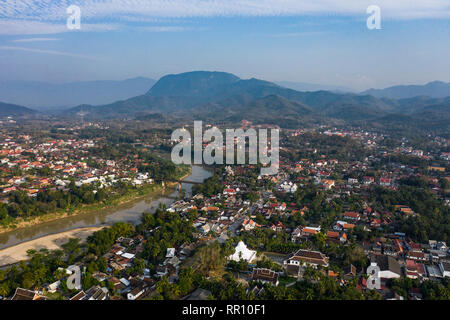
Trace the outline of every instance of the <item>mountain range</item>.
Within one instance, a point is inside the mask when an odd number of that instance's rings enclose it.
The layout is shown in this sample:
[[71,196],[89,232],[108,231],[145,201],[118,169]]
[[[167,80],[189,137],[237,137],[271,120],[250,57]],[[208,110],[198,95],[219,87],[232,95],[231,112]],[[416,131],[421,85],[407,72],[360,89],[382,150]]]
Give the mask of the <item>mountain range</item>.
[[360,94],[368,94],[380,98],[403,99],[416,97],[419,96],[427,96],[433,98],[442,98],[450,96],[450,83],[446,83],[441,81],[433,81],[435,82],[430,82],[424,85],[402,85],[394,86],[383,89],[370,89],[363,92]]
[[329,118],[350,121],[373,120],[390,115],[403,115],[413,119],[420,114],[424,122],[428,120],[441,123],[449,114],[449,98],[432,98],[423,96],[404,99],[378,98],[368,94],[343,93],[327,91],[302,92],[281,86],[275,83],[257,79],[242,79],[232,74],[221,72],[194,71],[180,74],[164,76],[152,87],[145,94],[121,101],[98,106],[82,105],[68,110],[67,114],[81,113],[93,118],[133,118],[138,114],[163,113],[186,118],[210,119],[235,121],[245,119],[260,122],[301,122],[305,120],[311,121],[322,118]]
[[295,126],[325,120],[355,122],[368,121],[380,123],[415,127],[442,128],[448,131],[448,123],[450,123],[450,95],[443,97],[418,96],[396,99],[389,97],[376,97],[368,93],[360,94],[325,91],[297,91],[272,82],[253,78],[249,79],[242,79],[232,74],[223,72],[194,71],[185,73],[164,76],[140,95],[110,103],[97,105],[83,104],[57,112],[59,116],[72,118],[76,115],[91,119],[155,119],[170,117],[182,119],[193,119],[213,121],[239,121],[244,119],[259,123],[273,123],[283,125]]
[[0,102],[0,117],[3,118],[11,116],[12,117],[22,117],[33,116],[37,114],[38,114],[38,112],[32,109],[25,107],[13,104],[11,104]]

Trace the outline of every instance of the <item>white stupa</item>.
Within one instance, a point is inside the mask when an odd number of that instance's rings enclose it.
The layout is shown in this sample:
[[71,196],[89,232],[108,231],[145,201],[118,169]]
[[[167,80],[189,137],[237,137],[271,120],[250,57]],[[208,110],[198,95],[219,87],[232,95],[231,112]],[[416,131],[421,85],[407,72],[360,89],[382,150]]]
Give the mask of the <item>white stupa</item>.
[[246,245],[243,241],[240,241],[236,247],[235,249],[235,253],[233,255],[229,256],[229,260],[232,260],[238,262],[241,260],[245,260],[250,263],[251,262],[256,258],[256,251],[248,249]]

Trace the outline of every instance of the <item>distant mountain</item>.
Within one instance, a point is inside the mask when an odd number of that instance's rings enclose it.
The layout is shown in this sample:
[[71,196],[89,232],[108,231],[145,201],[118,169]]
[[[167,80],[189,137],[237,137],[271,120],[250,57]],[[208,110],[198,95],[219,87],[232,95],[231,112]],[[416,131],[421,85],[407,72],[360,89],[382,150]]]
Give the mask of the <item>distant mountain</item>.
[[[136,114],[163,112],[168,112],[178,110],[187,104],[186,98],[180,97],[168,97],[164,96],[156,97],[145,95],[138,96],[125,100],[118,101],[110,104],[97,106],[87,105],[81,105],[63,111],[61,115],[71,116],[76,115],[80,116],[84,115],[88,118],[103,119],[126,118],[130,119],[135,118]],[[189,100],[189,105],[193,105],[192,104]]]
[[[220,114],[247,112],[247,108],[262,102],[265,109],[258,116],[272,114],[268,108],[268,100],[257,101],[270,96],[276,96],[277,103],[272,106],[273,116],[284,117],[283,112],[294,104],[301,105],[315,112],[327,113],[335,107],[345,105],[349,107],[358,108],[357,118],[362,116],[364,108],[368,108],[367,113],[378,112],[385,107],[384,103],[371,96],[360,96],[353,94],[340,94],[327,91],[307,92],[301,92],[283,87],[271,82],[253,78],[244,80],[228,73],[220,72],[213,72],[197,71],[162,77],[145,95],[139,96],[105,105],[95,106],[82,105],[68,110],[66,114],[82,113],[95,118],[112,118],[116,117],[127,118],[132,118],[134,114],[145,112],[151,113],[158,112],[177,112],[202,115],[215,113]],[[346,116],[351,118],[349,112]]]
[[0,82],[0,101],[4,101],[21,105],[26,105],[41,110],[45,110],[68,107],[81,104],[89,104],[94,105],[111,103],[116,101],[130,98],[139,95],[144,94],[156,81],[152,79],[141,77],[119,81],[97,81],[79,82],[63,83],[59,84],[43,82],[17,81],[6,81]]
[[327,91],[302,92],[280,86],[280,85],[270,82],[253,78],[245,80],[239,78],[229,73],[217,72],[202,72],[191,72],[168,76],[161,78],[147,94],[147,95],[159,97],[165,95],[172,98],[176,97],[180,98],[187,97],[191,99],[185,99],[184,108],[186,108],[203,103],[211,110],[225,108],[233,108],[247,106],[251,101],[269,96],[276,96],[305,105],[316,111],[320,112],[331,109],[335,106],[346,104],[351,106],[364,108],[365,107],[379,111],[390,107],[372,96],[361,96],[353,94],[344,94]]
[[376,97],[381,98],[402,99],[415,97],[420,96],[428,96],[434,98],[442,98],[450,96],[450,83],[447,83],[439,81],[435,81],[422,85],[404,85],[394,86],[383,89],[370,89],[361,93],[364,94],[372,95]]
[[179,74],[173,74],[162,77],[147,93],[147,95],[154,96],[178,96],[199,98],[210,97],[215,95],[223,88],[239,81],[240,79],[236,76],[229,73],[219,72],[196,71]]
[[106,119],[110,118],[146,119],[153,119],[168,115],[185,119],[200,119],[222,121],[239,121],[244,119],[259,123],[275,123],[294,126],[304,123],[326,119],[349,122],[370,121],[376,122],[380,119],[400,125],[411,125],[415,121],[422,121],[426,124],[443,126],[444,120],[448,118],[448,109],[450,98],[417,97],[404,99],[378,98],[368,94],[340,93],[321,90],[304,92],[287,88],[271,82],[257,79],[241,79],[230,73],[197,71],[162,77],[146,94],[108,104],[96,106],[90,105],[83,105],[67,110],[65,114],[72,117],[75,113],[89,118]]
[[32,116],[37,114],[37,111],[22,106],[0,102],[0,117],[3,118],[10,116],[15,117]]
[[355,91],[351,89],[346,87],[341,86],[327,85],[316,84],[300,82],[283,81],[279,81],[274,83],[284,87],[299,91],[322,91],[343,92],[343,93],[348,92],[353,92]]

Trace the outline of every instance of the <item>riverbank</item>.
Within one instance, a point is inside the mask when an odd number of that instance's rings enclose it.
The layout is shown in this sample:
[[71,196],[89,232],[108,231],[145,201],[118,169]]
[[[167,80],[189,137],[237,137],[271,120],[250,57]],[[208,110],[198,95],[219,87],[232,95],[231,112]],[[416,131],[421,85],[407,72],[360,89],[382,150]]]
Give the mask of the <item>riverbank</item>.
[[[78,215],[86,214],[92,212],[111,209],[115,207],[138,201],[153,195],[157,195],[164,190],[172,188],[178,183],[176,182],[169,182],[164,186],[153,184],[144,186],[138,189],[131,191],[124,195],[105,203],[97,203],[89,205],[84,205],[83,207],[72,210],[59,211],[36,217],[32,217],[24,219],[20,218],[17,219],[12,226],[4,227],[0,225],[0,234],[6,233],[20,229],[24,229],[31,226],[62,219]],[[192,174],[192,167],[190,167],[187,173],[182,176],[179,180],[183,180]]]
[[81,228],[55,234],[45,236],[32,240],[18,244],[17,245],[0,250],[0,267],[14,264],[20,261],[28,259],[27,251],[31,249],[38,251],[44,248],[51,250],[61,249],[61,245],[67,243],[70,238],[77,238],[84,242],[89,235],[105,227],[90,227],[88,228]]

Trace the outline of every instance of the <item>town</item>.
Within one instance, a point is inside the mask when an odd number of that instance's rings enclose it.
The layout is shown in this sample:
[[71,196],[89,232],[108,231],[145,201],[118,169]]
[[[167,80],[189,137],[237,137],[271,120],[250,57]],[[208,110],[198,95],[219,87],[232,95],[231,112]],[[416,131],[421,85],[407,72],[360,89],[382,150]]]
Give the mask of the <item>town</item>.
[[[168,206],[162,205],[153,213],[143,211],[140,224],[120,222],[92,234],[85,243],[73,238],[59,250],[30,250],[27,260],[0,270],[0,295],[3,299],[50,300],[148,300],[171,299],[195,300],[320,299],[409,300],[450,299],[449,201],[450,177],[449,141],[437,135],[427,142],[398,138],[391,133],[357,128],[343,128],[322,125],[304,129],[280,129],[280,168],[276,175],[261,175],[262,164],[209,166],[214,174],[202,183],[194,185],[190,195],[179,190],[178,199]],[[108,140],[109,125],[94,123],[90,138],[83,127],[72,139],[63,139],[58,131],[52,138],[20,133],[4,133],[1,140],[2,200],[0,219],[5,225],[13,223],[17,218],[44,214],[57,210],[69,210],[79,204],[103,203],[125,190],[141,189],[146,185],[155,187],[166,181],[183,176],[187,172],[153,154],[176,144],[167,133],[152,134],[150,142],[141,137],[122,143],[118,154]],[[249,120],[238,124],[243,128],[257,128]],[[73,286],[67,279],[81,278],[80,284]],[[375,275],[368,272],[369,267],[379,267]],[[79,268],[81,274],[74,274],[74,265]],[[120,133],[125,137],[132,131]]]

